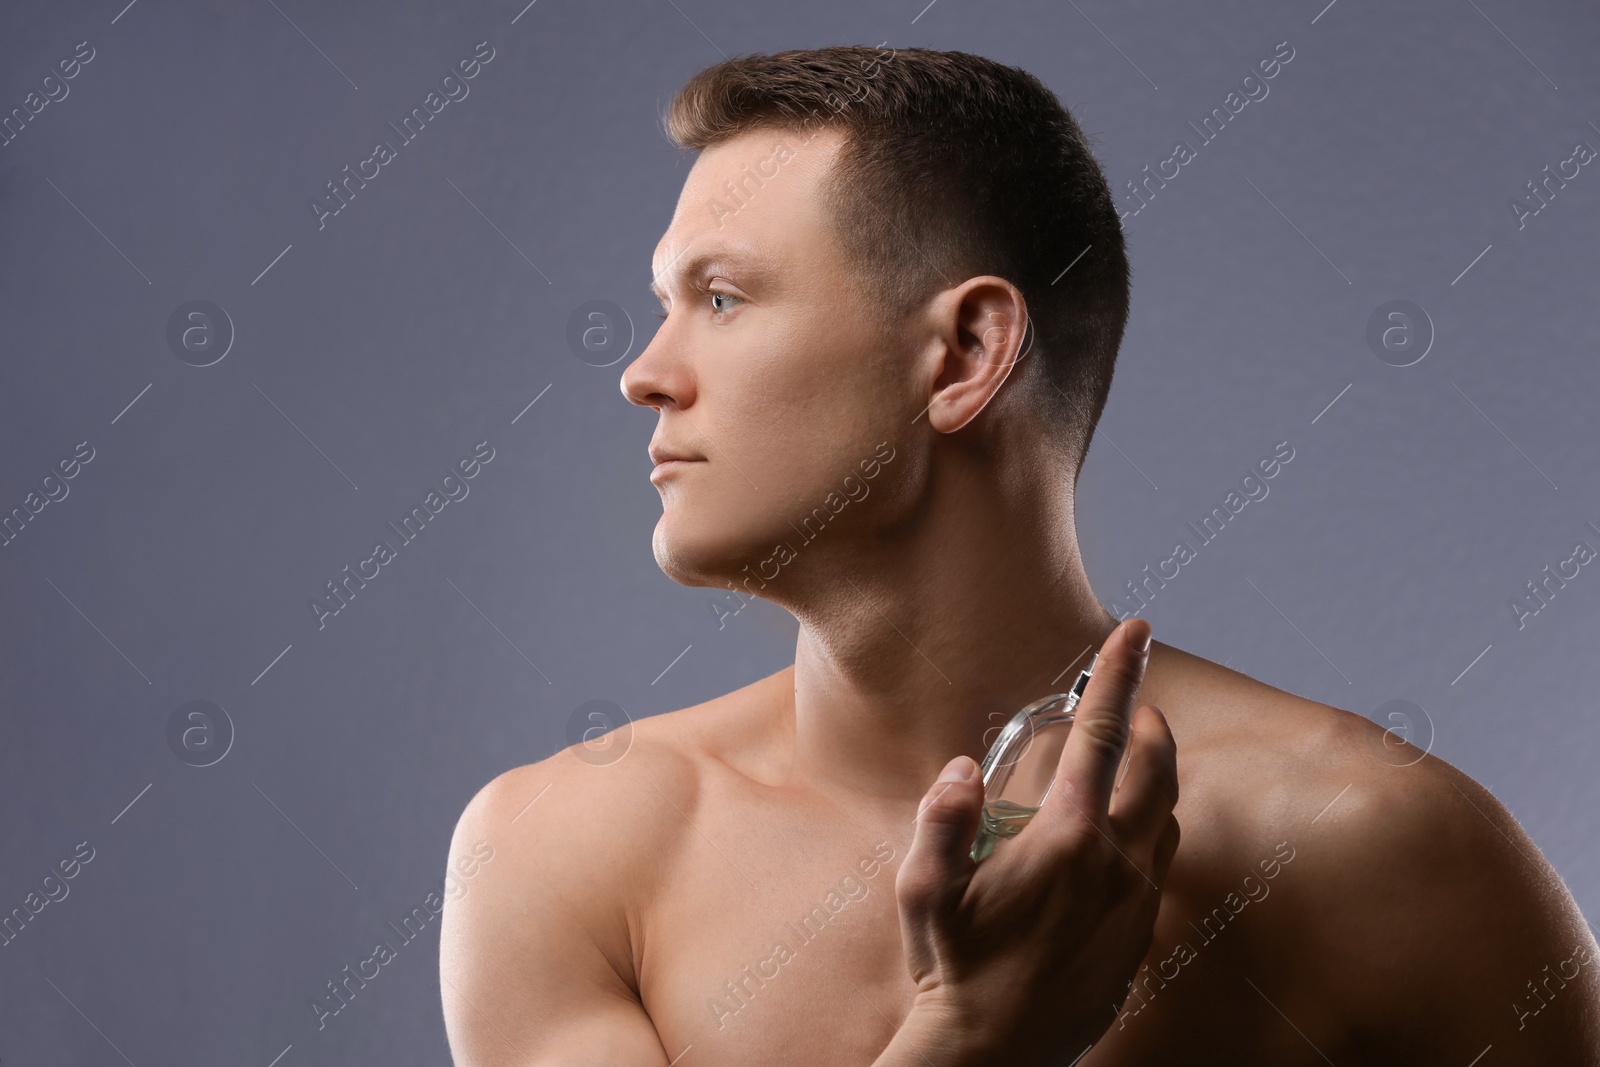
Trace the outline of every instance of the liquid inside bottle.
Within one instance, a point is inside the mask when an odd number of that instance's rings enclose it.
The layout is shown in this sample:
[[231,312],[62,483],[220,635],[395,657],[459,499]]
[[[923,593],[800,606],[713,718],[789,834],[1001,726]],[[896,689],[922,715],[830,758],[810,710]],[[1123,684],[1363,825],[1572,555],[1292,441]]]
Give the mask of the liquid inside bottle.
[[1039,811],[1049,791],[1074,718],[1074,711],[1091,677],[1096,654],[1068,692],[1046,697],[1020,710],[1003,729],[982,763],[985,798],[979,829],[970,850],[975,863],[989,856],[1000,841],[1016,836]]
[[992,852],[996,843],[1000,840],[1015,836],[1039,810],[1039,806],[1022,805],[1005,799],[985,803],[983,810],[979,833],[972,849],[972,856],[975,861],[980,861]]

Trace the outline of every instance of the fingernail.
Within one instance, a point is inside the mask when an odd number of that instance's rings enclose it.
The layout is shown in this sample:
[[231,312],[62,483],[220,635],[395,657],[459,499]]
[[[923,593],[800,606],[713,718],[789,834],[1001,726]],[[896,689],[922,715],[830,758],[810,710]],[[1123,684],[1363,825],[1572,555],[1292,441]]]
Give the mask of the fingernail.
[[970,757],[963,754],[953,759],[945,766],[935,783],[962,781],[970,780],[977,765]]
[[1147,623],[1142,637],[1138,638],[1134,643],[1136,650],[1143,653],[1149,650],[1151,640],[1152,632]]

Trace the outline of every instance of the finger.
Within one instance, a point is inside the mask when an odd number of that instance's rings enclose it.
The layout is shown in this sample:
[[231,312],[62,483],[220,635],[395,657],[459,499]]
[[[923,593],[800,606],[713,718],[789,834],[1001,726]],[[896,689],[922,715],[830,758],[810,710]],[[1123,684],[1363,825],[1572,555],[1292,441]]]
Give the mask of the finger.
[[1181,834],[1180,824],[1175,816],[1169,815],[1155,852],[1150,876],[1157,886],[1164,886],[1167,873],[1180,844]]
[[[977,831],[984,793],[977,763],[965,754],[951,760],[924,798],[916,819],[913,841],[896,877],[896,891],[902,906],[916,916],[945,913],[961,899],[976,867],[969,853]],[[966,775],[952,780],[945,776],[956,773]]]
[[1102,831],[1107,825],[1114,780],[1130,734],[1130,711],[1148,659],[1149,624],[1138,618],[1124,621],[1104,642],[1089,682],[1080,701],[1059,759],[1054,782],[1040,812],[1055,808],[1057,813],[1046,820],[1086,818]]
[[1179,799],[1176,744],[1163,714],[1155,705],[1142,705],[1134,712],[1126,773],[1113,792],[1109,818],[1120,839],[1135,841],[1147,848],[1153,848],[1164,829]]

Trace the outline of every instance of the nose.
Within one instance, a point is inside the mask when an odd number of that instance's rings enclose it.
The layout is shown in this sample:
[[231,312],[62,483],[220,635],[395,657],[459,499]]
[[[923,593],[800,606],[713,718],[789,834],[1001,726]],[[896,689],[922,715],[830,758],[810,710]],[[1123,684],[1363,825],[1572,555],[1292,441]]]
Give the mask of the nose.
[[675,356],[671,347],[671,326],[664,322],[645,350],[620,375],[619,386],[623,395],[630,403],[659,410],[664,406],[686,407],[693,402],[689,370],[682,359]]

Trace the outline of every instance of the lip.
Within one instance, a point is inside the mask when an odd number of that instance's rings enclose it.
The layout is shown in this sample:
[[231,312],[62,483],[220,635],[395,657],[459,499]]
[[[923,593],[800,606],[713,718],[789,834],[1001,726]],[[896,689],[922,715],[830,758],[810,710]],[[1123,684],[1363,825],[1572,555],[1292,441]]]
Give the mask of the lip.
[[653,463],[682,460],[697,460],[702,458],[677,453],[667,449],[652,445],[646,450]]
[[655,482],[660,478],[668,474],[674,473],[690,464],[704,461],[700,460],[680,459],[674,458],[672,459],[665,459],[655,464],[649,476],[651,481]]

